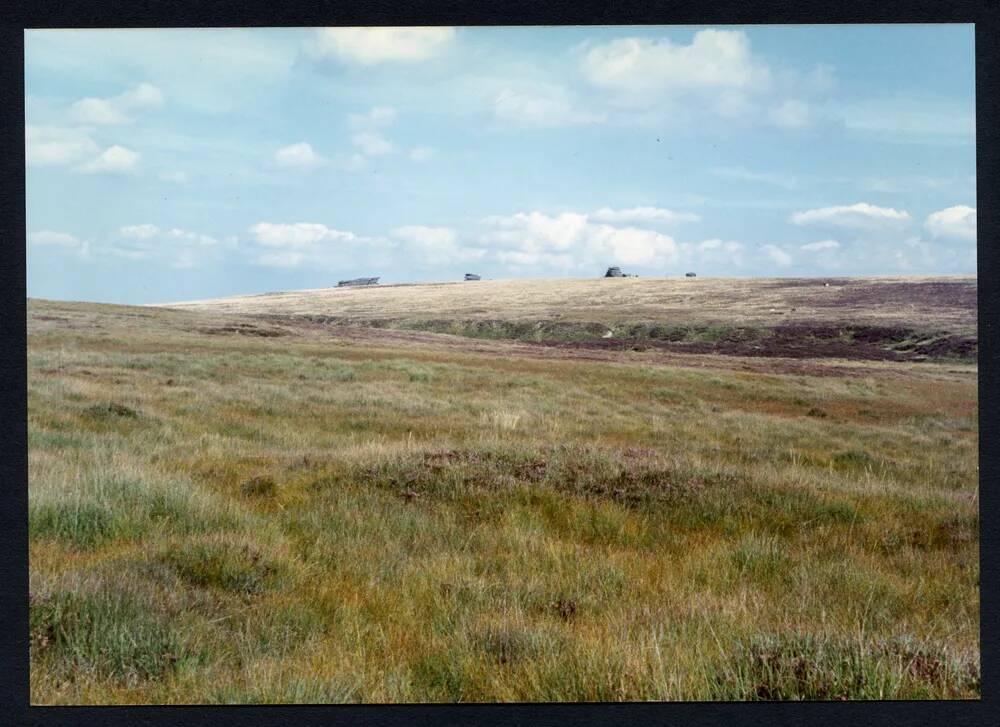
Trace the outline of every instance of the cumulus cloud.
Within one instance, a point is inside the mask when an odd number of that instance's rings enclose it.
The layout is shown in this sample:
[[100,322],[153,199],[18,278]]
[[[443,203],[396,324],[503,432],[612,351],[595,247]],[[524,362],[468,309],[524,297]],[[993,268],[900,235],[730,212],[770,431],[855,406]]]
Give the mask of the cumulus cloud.
[[927,217],[924,227],[934,238],[946,238],[971,241],[977,240],[977,212],[975,208],[962,205],[958,205],[934,212]]
[[281,168],[300,169],[305,170],[321,166],[325,161],[323,157],[316,152],[308,142],[300,142],[278,149],[274,155],[274,163]]
[[236,237],[228,237],[221,240],[213,236],[179,227],[165,228],[149,223],[122,226],[118,230],[118,239],[100,244],[96,249],[97,254],[105,254],[133,261],[144,260],[178,269],[191,269],[208,262],[221,260],[226,250],[234,248],[237,243]]
[[28,243],[33,245],[50,246],[70,248],[79,248],[82,244],[80,240],[74,236],[68,233],[48,230],[42,230],[28,234],[27,239]]
[[148,239],[157,235],[160,231],[157,226],[150,224],[140,224],[121,227],[119,231],[122,236],[134,239]]
[[749,37],[742,30],[704,29],[694,33],[689,42],[677,42],[666,38],[624,37],[598,43],[586,42],[577,47],[581,75],[591,86],[605,92],[592,103],[607,103],[608,119],[614,123],[648,124],[663,128],[668,124],[700,128],[706,120],[723,120],[725,129],[735,122],[773,126],[785,129],[801,129],[821,122],[823,104],[817,101],[832,91],[833,81],[830,67],[819,66],[809,72],[773,65],[752,51]]
[[119,145],[113,145],[105,150],[97,157],[77,168],[84,173],[126,173],[131,171],[137,166],[140,154]]
[[386,106],[377,106],[364,113],[356,113],[348,115],[348,124],[355,128],[366,128],[389,125],[393,122],[397,114],[396,110],[392,107]]
[[536,211],[505,216],[486,217],[482,222],[492,228],[485,236],[485,242],[497,248],[493,255],[501,262],[515,267],[540,266],[567,272],[576,270],[590,273],[603,265],[616,264],[656,268],[662,268],[674,264],[678,258],[678,246],[673,238],[656,231],[631,227],[619,227],[591,222],[586,214],[567,212],[555,216]]
[[745,247],[742,243],[732,240],[725,241],[718,238],[710,238],[697,243],[681,243],[680,247],[682,264],[686,267],[691,268],[714,270],[740,268],[743,264]]
[[120,96],[118,98],[123,105],[129,108],[158,108],[163,106],[165,101],[165,97],[162,91],[155,86],[149,83],[143,82],[134,87]]
[[749,39],[743,31],[706,29],[698,31],[690,44],[675,44],[669,40],[633,37],[616,39],[590,48],[582,58],[582,72],[588,81],[599,87],[637,93],[686,90],[700,88],[726,88],[749,89],[766,85],[770,76],[768,67],[751,55]]
[[94,98],[84,98],[74,103],[70,108],[70,116],[72,120],[80,123],[104,125],[118,124],[125,123],[128,119],[124,112],[108,99]]
[[403,226],[393,229],[392,236],[428,248],[450,247],[456,243],[457,233],[452,229],[444,227],[412,226]]
[[658,222],[663,223],[696,222],[701,219],[697,214],[676,212],[666,209],[648,206],[616,210],[606,207],[600,209],[589,215],[592,219],[603,222],[616,223],[654,223]]
[[178,227],[164,229],[149,223],[124,226],[119,228],[120,237],[136,240],[150,240],[155,238],[163,241],[200,246],[214,246],[222,244],[231,247],[235,244],[235,238],[229,237],[222,241],[213,236]]
[[408,254],[408,259],[413,260],[416,264],[429,266],[480,260],[485,256],[487,251],[481,247],[458,244],[458,233],[450,228],[440,227],[416,226],[412,225],[395,228],[391,233],[393,237],[401,242]]
[[911,217],[907,212],[894,209],[875,206],[867,203],[858,203],[853,205],[818,208],[796,213],[791,216],[790,221],[796,225],[823,224],[840,227],[851,228],[858,228],[882,226],[897,226],[907,223]]
[[26,165],[39,167],[72,164],[98,152],[98,145],[86,134],[77,130],[59,127],[26,125],[25,136]]
[[503,88],[493,99],[494,114],[501,119],[537,125],[564,125],[597,123],[605,120],[607,115],[594,113],[578,108],[564,89],[557,87],[549,87],[544,89],[535,88],[529,89]]
[[[203,246],[214,246],[220,244],[219,240],[212,236],[179,228],[173,228],[166,231],[164,234],[167,238]],[[232,240],[232,238],[227,239]]]
[[[396,110],[388,106],[375,106],[365,113],[348,115],[348,126],[356,131],[350,135],[350,142],[358,151],[343,164],[346,169],[355,170],[364,168],[368,157],[386,155],[396,152],[395,146],[379,129],[389,125],[396,119]],[[421,151],[414,156],[415,150],[410,153],[410,159],[420,160],[429,156],[430,151]]]
[[299,268],[308,266],[319,269],[340,270],[360,264],[382,266],[390,263],[391,259],[384,254],[394,245],[384,238],[358,235],[350,231],[335,229],[321,223],[294,222],[290,223],[259,222],[249,228],[252,243],[247,250],[251,264],[264,267],[279,268]]
[[355,133],[351,137],[351,141],[354,146],[361,150],[365,155],[372,156],[389,154],[395,150],[393,144],[380,134],[373,131],[364,131]]
[[267,247],[298,249],[312,248],[320,243],[341,243],[354,241],[357,237],[351,232],[334,229],[319,223],[280,223],[260,222],[248,228],[257,244]]
[[791,265],[793,261],[791,255],[781,248],[771,244],[761,246],[761,250],[764,254],[771,262],[780,267],[787,267]]
[[801,245],[801,249],[807,251],[814,252],[826,250],[836,249],[840,247],[840,243],[836,240],[828,239],[826,240],[818,241]]
[[72,104],[69,111],[71,119],[79,123],[99,125],[110,125],[126,123],[133,120],[128,112],[161,107],[164,103],[164,93],[154,85],[144,82],[115,97],[107,98],[87,97]]
[[387,62],[416,62],[426,60],[443,52],[454,39],[455,31],[450,27],[331,27],[319,29],[308,48],[316,58],[334,58],[341,61],[363,65],[372,65]]

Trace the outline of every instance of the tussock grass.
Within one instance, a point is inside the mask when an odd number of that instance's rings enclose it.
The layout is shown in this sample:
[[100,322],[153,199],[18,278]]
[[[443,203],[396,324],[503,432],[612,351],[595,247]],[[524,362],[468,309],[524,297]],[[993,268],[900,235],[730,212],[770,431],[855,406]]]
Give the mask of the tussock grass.
[[111,576],[85,577],[58,587],[46,584],[32,592],[30,630],[32,661],[44,670],[48,678],[61,680],[96,679],[132,686],[145,681],[162,679],[175,668],[178,661],[190,656],[175,627],[155,608],[155,596],[152,590],[127,580],[116,583]]
[[918,644],[907,638],[889,640],[865,647],[850,639],[825,636],[789,634],[757,636],[742,641],[722,666],[712,684],[714,700],[884,699],[903,691],[926,699],[957,696],[978,690],[980,681],[978,664],[957,658],[944,651]]
[[292,331],[277,337],[210,332],[233,324],[202,313],[34,302],[29,305],[29,434],[32,700],[36,703],[206,703],[752,699],[970,698],[980,695],[976,379],[954,366],[890,364],[823,376],[735,371],[710,358],[703,369],[661,365],[639,355],[614,361],[529,357],[518,347],[477,350],[445,340],[321,338]]

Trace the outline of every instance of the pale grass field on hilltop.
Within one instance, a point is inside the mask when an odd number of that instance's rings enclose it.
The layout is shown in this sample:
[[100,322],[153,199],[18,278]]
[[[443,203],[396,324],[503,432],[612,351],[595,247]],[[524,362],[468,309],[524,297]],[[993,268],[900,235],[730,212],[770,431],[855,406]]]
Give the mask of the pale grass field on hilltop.
[[509,320],[558,318],[570,321],[639,322],[664,319],[685,323],[724,322],[731,325],[775,322],[777,316],[815,321],[849,320],[856,323],[899,321],[974,327],[976,315],[946,307],[932,297],[912,297],[893,306],[850,301],[853,292],[880,284],[890,290],[895,286],[947,282],[973,282],[976,278],[900,276],[835,279],[688,278],[526,279],[348,288],[330,288],[176,303],[172,307],[244,314],[258,313],[331,315],[364,320],[442,316],[457,319],[498,318]]
[[[853,316],[865,324],[933,328],[937,335],[975,333],[975,312],[940,295],[902,303],[870,280],[825,286],[718,280],[497,282],[290,293],[162,308],[28,301],[31,696],[35,704],[972,698],[979,697],[978,419],[975,359],[880,360],[768,359],[661,349],[559,347],[425,332],[420,317],[548,319],[558,314],[580,322],[622,325],[636,321],[770,326],[775,317],[827,322]],[[849,293],[892,301],[836,310],[808,299]],[[363,326],[374,318],[399,321],[399,331]]]

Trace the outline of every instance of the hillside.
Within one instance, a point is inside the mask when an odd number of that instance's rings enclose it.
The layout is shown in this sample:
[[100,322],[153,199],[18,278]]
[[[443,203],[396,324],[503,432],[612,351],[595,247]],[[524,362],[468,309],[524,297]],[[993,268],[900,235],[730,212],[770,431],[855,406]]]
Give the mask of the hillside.
[[[562,312],[551,284],[536,281],[298,293],[165,308],[28,301],[28,373],[31,695],[34,704],[976,698],[980,695],[979,633],[978,394],[975,359],[899,360],[904,352],[838,334],[840,358],[826,358],[814,340],[794,358],[700,350],[698,340],[504,338],[518,329],[495,328],[489,338],[409,329],[427,315],[528,321]],[[682,282],[565,280],[566,316],[629,327],[640,308],[655,327],[668,310],[707,322],[701,336],[743,328],[774,339],[765,307],[801,294],[792,283],[743,283],[752,301],[704,311],[722,281],[702,281],[705,305],[683,307]],[[870,299],[905,292],[922,313],[903,316],[901,303],[855,304],[856,325],[958,331],[974,326],[973,282],[933,281],[842,284]],[[394,328],[363,326],[374,315],[399,316]],[[596,290],[606,291],[602,305],[587,304]],[[835,315],[814,304],[808,315]]]
[[901,278],[753,279],[687,279],[663,278],[516,280],[321,289],[170,304],[172,308],[254,316],[274,322],[346,325],[448,333],[478,338],[514,339],[552,345],[583,344],[590,348],[620,348],[626,344],[679,352],[758,356],[847,358],[905,360],[947,357],[974,360],[977,352],[977,279],[955,277]]

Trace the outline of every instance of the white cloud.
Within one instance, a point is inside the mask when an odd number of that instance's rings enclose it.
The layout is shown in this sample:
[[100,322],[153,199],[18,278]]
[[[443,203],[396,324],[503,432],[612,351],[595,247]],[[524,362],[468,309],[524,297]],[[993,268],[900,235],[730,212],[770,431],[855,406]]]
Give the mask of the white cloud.
[[428,160],[434,156],[435,152],[431,147],[425,146],[419,146],[410,150],[408,156],[412,161],[421,162]]
[[131,171],[136,167],[139,159],[139,154],[120,145],[113,145],[105,150],[96,158],[82,165],[78,169],[86,173],[123,173]]
[[350,114],[348,118],[348,124],[354,128],[366,129],[372,127],[385,126],[391,124],[394,120],[397,114],[396,110],[392,107],[386,106],[377,106],[362,114]]
[[790,221],[796,225],[821,224],[849,228],[858,228],[891,225],[902,225],[909,221],[910,217],[907,212],[889,208],[878,207],[867,203],[858,203],[853,205],[818,208],[796,213],[791,216]]
[[248,249],[250,263],[259,266],[277,268],[297,268],[308,266],[313,269],[342,270],[360,265],[381,266],[391,264],[392,260],[385,252],[397,246],[384,238],[363,236],[347,231],[331,228],[321,223],[282,223],[260,222],[249,228],[252,244]]
[[157,226],[150,224],[138,224],[140,225],[122,226],[119,231],[122,236],[134,239],[148,239],[157,235],[160,231]]
[[178,228],[173,228],[164,232],[164,235],[169,238],[203,246],[214,246],[219,244],[219,240],[215,237]]
[[28,234],[27,239],[29,244],[45,246],[54,246],[72,248],[79,248],[82,244],[80,240],[74,236],[68,233],[47,230],[44,230]]
[[771,262],[780,267],[787,267],[791,265],[793,261],[792,257],[784,250],[774,245],[769,244],[761,246],[761,250]]
[[539,88],[515,90],[511,88],[504,88],[493,98],[493,109],[496,116],[505,120],[540,125],[561,125],[599,123],[606,119],[606,115],[593,113],[577,108],[564,89],[557,87],[550,87],[543,89]]
[[226,251],[236,247],[237,239],[229,236],[222,241],[212,236],[182,228],[162,228],[150,223],[120,226],[117,239],[99,244],[95,248],[96,254],[107,255],[134,261],[148,261],[152,264],[179,269],[191,269],[209,262],[218,262],[222,260]]
[[391,153],[394,149],[393,145],[379,133],[372,131],[364,131],[356,133],[351,136],[351,142],[365,154],[370,156],[381,155]]
[[493,229],[484,236],[486,242],[499,248],[494,254],[498,261],[518,267],[538,266],[566,272],[575,270],[592,274],[595,269],[614,264],[652,268],[662,268],[677,262],[679,248],[674,239],[659,232],[631,227],[618,227],[590,222],[586,214],[568,212],[553,216],[538,211],[507,216],[487,217],[482,221]]
[[801,249],[807,251],[814,252],[826,250],[836,249],[840,247],[840,243],[836,240],[828,239],[826,240],[818,241],[801,245]]
[[650,223],[660,222],[665,223],[696,222],[701,219],[697,214],[676,212],[661,208],[645,206],[616,210],[606,207],[600,209],[589,215],[592,219],[603,222],[616,223],[641,223],[645,222]]
[[310,53],[319,58],[333,57],[346,62],[368,65],[394,61],[405,62],[423,61],[443,52],[452,41],[455,35],[454,29],[449,27],[330,27],[320,29],[309,46]]
[[950,238],[971,241],[975,241],[977,237],[977,212],[975,208],[962,205],[956,205],[930,214],[925,221],[925,229],[935,238]]
[[393,237],[402,242],[407,252],[408,259],[419,266],[437,266],[481,260],[488,251],[479,246],[458,245],[458,234],[453,229],[444,227],[410,226],[401,226],[391,231]]
[[457,234],[453,229],[442,227],[412,226],[402,226],[391,231],[393,236],[411,243],[428,248],[450,247],[454,245],[457,239]]
[[695,32],[688,44],[663,38],[625,37],[599,43],[585,42],[576,47],[582,76],[593,86],[607,92],[592,100],[588,110],[598,103],[609,109],[611,123],[654,125],[659,131],[670,126],[704,130],[706,120],[716,129],[730,129],[735,122],[775,126],[788,129],[809,127],[824,119],[822,98],[832,91],[834,84],[830,67],[818,66],[809,72],[773,65],[752,51],[750,39],[743,30],[706,29]]
[[773,123],[781,128],[792,129],[802,128],[810,124],[811,118],[811,108],[805,103],[798,100],[786,100],[770,112],[770,118]]
[[311,145],[306,142],[301,142],[277,149],[273,159],[276,165],[283,168],[302,169],[311,169],[322,165],[325,161],[323,157],[314,151]]
[[129,118],[111,100],[98,98],[84,98],[74,103],[70,108],[70,116],[73,121],[86,124],[111,125],[125,123]]
[[26,164],[30,166],[51,166],[71,164],[96,153],[99,147],[89,136],[77,130],[59,127],[26,125],[25,136]]
[[717,238],[705,239],[699,243],[680,243],[680,252],[681,261],[685,268],[712,271],[737,268],[743,266],[743,255],[745,248],[742,243],[731,240],[727,241]]
[[161,107],[164,103],[164,95],[160,89],[151,84],[144,82],[117,96],[109,98],[87,97],[76,102],[70,106],[70,117],[78,123],[102,125],[110,125],[126,123],[132,120],[127,112],[137,110]]
[[117,97],[120,103],[124,106],[130,108],[158,108],[163,106],[165,101],[165,97],[162,91],[157,87],[149,83],[143,82],[126,92]]
[[653,39],[633,37],[616,39],[590,48],[582,58],[582,70],[586,79],[599,87],[634,93],[667,92],[703,88],[726,88],[749,89],[766,85],[770,76],[768,68],[752,56],[748,37],[741,31],[707,29],[697,32],[689,45],[677,44],[665,39]]
[[333,229],[319,223],[281,223],[259,222],[248,229],[257,243],[266,247],[301,249],[310,248],[320,243],[328,242],[341,243],[354,241],[358,238],[351,232]]

